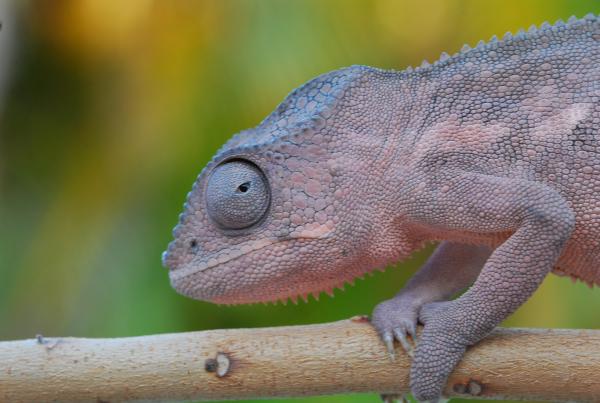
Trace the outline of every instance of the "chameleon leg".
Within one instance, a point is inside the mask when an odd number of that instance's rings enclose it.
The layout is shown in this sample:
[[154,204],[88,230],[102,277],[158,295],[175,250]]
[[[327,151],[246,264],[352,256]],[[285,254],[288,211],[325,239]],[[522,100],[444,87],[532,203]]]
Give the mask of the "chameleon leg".
[[[477,342],[528,299],[552,268],[570,235],[575,223],[574,213],[558,192],[539,183],[473,174],[465,174],[443,182],[455,190],[444,192],[444,199],[436,210],[443,219],[436,220],[436,226],[464,233],[465,229],[477,233],[489,233],[511,231],[512,235],[491,254],[473,286],[459,298],[452,301],[434,302],[421,308],[420,319],[426,325],[417,346],[411,368],[410,381],[411,390],[416,398],[422,401],[436,399],[441,395],[449,375],[464,353],[466,347]],[[456,209],[453,215],[448,209]],[[432,213],[430,208],[424,215]],[[435,189],[435,182],[430,188]]]
[[491,248],[484,246],[460,244],[444,241],[438,247],[429,259],[396,296],[379,304],[375,309],[373,313],[372,323],[385,343],[391,356],[394,356],[393,340],[397,340],[408,354],[412,356],[413,348],[407,337],[416,342],[416,328],[419,310],[425,304],[430,302],[446,300],[471,285],[476,278],[491,252]]

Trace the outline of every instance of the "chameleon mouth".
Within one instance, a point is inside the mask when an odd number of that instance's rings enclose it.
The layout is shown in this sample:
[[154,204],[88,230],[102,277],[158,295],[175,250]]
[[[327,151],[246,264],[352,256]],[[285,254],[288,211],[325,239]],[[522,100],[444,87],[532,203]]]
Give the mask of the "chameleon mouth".
[[219,254],[215,254],[203,259],[202,261],[198,262],[194,260],[180,269],[170,271],[169,275],[172,281],[177,281],[203,271],[219,266],[248,254],[266,247],[275,243],[285,241],[282,239],[271,238],[269,239],[265,239],[243,243],[239,248],[229,250],[226,252]]
[[218,253],[199,259],[194,259],[183,267],[170,271],[169,276],[172,281],[177,281],[200,272],[203,272],[215,267],[219,266],[274,244],[291,240],[314,239],[321,239],[328,238],[334,230],[324,225],[320,225],[309,231],[306,230],[294,235],[283,238],[268,238],[246,242],[235,248],[230,248],[223,252]]

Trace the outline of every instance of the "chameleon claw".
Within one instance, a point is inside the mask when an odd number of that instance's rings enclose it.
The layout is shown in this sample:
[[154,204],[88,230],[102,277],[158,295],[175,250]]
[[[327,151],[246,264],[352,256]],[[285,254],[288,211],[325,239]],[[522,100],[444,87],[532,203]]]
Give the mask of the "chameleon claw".
[[394,337],[391,332],[387,332],[383,334],[382,339],[386,347],[391,360],[395,362],[396,354],[395,356],[394,341]]
[[412,326],[410,326],[407,330],[408,333],[411,337],[413,344],[416,346],[418,342],[416,330],[416,326],[414,325]]
[[403,348],[410,357],[413,358],[414,356],[414,348],[407,338],[406,333],[402,330],[398,328],[394,328],[393,331],[395,337],[401,344]]

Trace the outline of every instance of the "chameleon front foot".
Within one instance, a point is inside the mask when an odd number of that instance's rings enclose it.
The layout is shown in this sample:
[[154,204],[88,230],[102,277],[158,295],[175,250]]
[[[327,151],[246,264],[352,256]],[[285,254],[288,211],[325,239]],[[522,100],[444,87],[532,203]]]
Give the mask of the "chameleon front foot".
[[372,324],[378,332],[388,351],[390,358],[395,359],[394,340],[397,340],[408,355],[413,358],[414,352],[414,346],[416,343],[416,330],[419,306],[408,298],[398,296],[389,300],[380,303],[375,309],[372,316]]
[[445,301],[426,304],[421,309],[419,315],[419,321],[424,324],[424,329],[421,335],[410,370],[410,388],[415,398],[421,402],[428,401],[440,401],[445,386],[449,375],[465,353],[468,343],[461,327],[461,321],[457,320],[459,316],[456,305],[456,301]]
[[[420,402],[429,402],[436,403],[442,401],[442,393],[449,374],[461,358],[466,348],[466,344],[460,336],[461,332],[456,329],[456,322],[451,322],[454,301],[448,301],[431,303],[421,306],[415,301],[401,295],[377,305],[373,313],[372,322],[386,346],[391,357],[395,357],[394,340],[398,341],[406,352],[413,358],[410,375],[410,389],[415,398]],[[424,324],[424,330],[417,344],[416,331],[417,320]]]

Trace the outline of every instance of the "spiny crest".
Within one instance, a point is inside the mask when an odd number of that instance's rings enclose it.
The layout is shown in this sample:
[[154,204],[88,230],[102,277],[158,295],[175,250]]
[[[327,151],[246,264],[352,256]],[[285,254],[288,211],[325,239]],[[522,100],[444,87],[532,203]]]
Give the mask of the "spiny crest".
[[532,36],[539,33],[543,33],[554,28],[562,28],[589,21],[599,21],[599,17],[593,13],[589,13],[579,20],[576,16],[571,16],[566,23],[560,18],[553,24],[546,22],[542,23],[538,28],[535,24],[530,26],[527,31],[520,29],[514,34],[509,31],[504,34],[500,41],[495,34],[486,42],[481,39],[473,49],[467,43],[461,48],[460,52],[451,57],[445,52],[442,53],[436,62],[430,63],[425,59],[421,65],[415,68],[410,67],[405,70],[406,72],[421,71],[446,63],[452,60],[455,56],[459,56],[475,50],[481,50],[485,48],[490,48],[499,44],[515,40],[525,40],[528,36]]
[[345,291],[345,288],[349,286],[354,286],[357,280],[364,280],[366,276],[372,277],[378,272],[385,272],[388,267],[386,266],[373,268],[352,278],[340,280],[339,284],[331,285],[324,289],[297,294],[270,301],[262,301],[263,305],[271,304],[276,305],[280,303],[286,305],[290,302],[297,305],[301,300],[308,304],[310,295],[317,301],[319,300],[321,292],[326,294],[330,297],[334,299],[336,290]]

